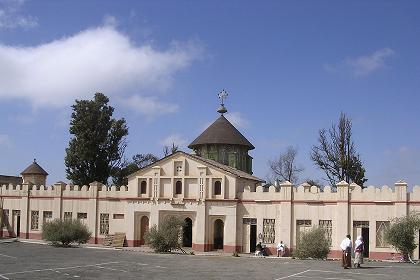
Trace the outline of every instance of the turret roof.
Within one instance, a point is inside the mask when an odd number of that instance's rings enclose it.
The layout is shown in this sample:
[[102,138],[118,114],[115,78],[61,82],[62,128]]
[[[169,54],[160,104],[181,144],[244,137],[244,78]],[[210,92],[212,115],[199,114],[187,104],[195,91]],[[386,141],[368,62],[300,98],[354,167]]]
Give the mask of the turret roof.
[[35,159],[34,158],[34,162],[30,165],[23,171],[22,171],[21,175],[27,175],[31,174],[42,175],[48,175],[48,173],[37,163]]
[[222,114],[216,121],[212,124],[200,135],[187,147],[194,148],[195,146],[207,144],[226,144],[246,146],[250,150],[255,148]]

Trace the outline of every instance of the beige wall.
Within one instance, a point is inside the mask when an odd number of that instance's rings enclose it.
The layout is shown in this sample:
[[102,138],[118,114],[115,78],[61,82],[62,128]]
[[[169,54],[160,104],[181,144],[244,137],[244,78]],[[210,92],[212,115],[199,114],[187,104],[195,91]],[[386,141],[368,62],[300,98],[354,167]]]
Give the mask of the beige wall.
[[[296,245],[298,231],[308,228],[296,225],[299,220],[310,220],[310,227],[319,225],[320,220],[332,221],[332,255],[339,253],[339,243],[347,233],[358,234],[360,229],[353,228],[353,221],[364,221],[369,223],[370,249],[372,258],[386,258],[387,254],[394,251],[390,248],[378,248],[376,242],[376,222],[381,221],[389,221],[393,218],[402,216],[413,210],[420,211],[420,187],[416,186],[411,193],[407,193],[407,183],[399,182],[392,188],[386,187],[380,188],[370,187],[363,189],[356,185],[349,185],[344,182],[338,183],[336,192],[326,186],[322,191],[314,186],[305,185],[294,187],[286,181],[277,188],[271,185],[268,189],[256,186],[256,181],[244,179],[181,154],[176,154],[148,168],[140,171],[131,176],[127,187],[105,186],[99,183],[93,183],[88,186],[76,186],[57,184],[47,187],[24,184],[20,186],[1,186],[0,191],[4,209],[8,209],[10,218],[13,210],[21,210],[21,238],[40,238],[44,211],[53,211],[53,218],[63,218],[64,212],[72,212],[72,217],[76,218],[78,213],[87,213],[87,224],[93,233],[93,241],[100,243],[104,235],[100,233],[100,213],[109,214],[109,233],[125,232],[129,246],[139,245],[141,233],[140,220],[146,215],[149,219],[149,225],[158,224],[166,215],[177,215],[183,218],[190,218],[193,223],[193,250],[211,250],[214,242],[214,224],[217,219],[224,221],[224,251],[247,251],[250,247],[250,226],[245,224],[243,219],[256,219],[257,235],[264,233],[264,220],[274,220],[275,237],[273,242],[265,245],[273,249],[281,239],[292,250]],[[39,211],[39,230],[30,230],[30,211]],[[222,195],[214,195],[214,183],[218,179],[222,184]],[[140,194],[140,183],[143,179],[147,182],[147,194]],[[181,180],[183,188],[180,195],[175,194],[175,182]],[[418,248],[414,256],[418,258]],[[5,228],[2,234],[8,234]]]

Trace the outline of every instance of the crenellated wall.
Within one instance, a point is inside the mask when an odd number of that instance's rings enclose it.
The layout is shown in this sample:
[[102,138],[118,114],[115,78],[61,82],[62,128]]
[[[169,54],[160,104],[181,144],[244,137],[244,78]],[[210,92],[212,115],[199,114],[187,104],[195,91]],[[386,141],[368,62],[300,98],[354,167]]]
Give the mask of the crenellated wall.
[[[60,182],[48,187],[26,184],[0,186],[0,196],[3,208],[8,210],[7,226],[0,232],[4,235],[19,235],[24,238],[41,238],[41,229],[44,222],[44,213],[52,212],[52,218],[63,218],[71,213],[72,218],[83,218],[93,233],[92,242],[99,242],[105,237],[100,232],[101,213],[109,216],[109,233],[126,232],[128,245],[135,246],[142,244],[141,223],[146,216],[149,225],[156,224],[166,215],[173,214],[193,220],[193,249],[198,250],[211,250],[213,245],[214,225],[217,220],[223,220],[225,228],[225,250],[249,252],[251,246],[250,241],[251,227],[255,225],[258,238],[263,235],[266,221],[270,221],[274,227],[274,242],[265,243],[274,252],[275,244],[282,240],[291,251],[295,248],[299,234],[312,227],[327,223],[331,225],[332,258],[340,255],[339,244],[346,234],[350,233],[353,237],[360,234],[368,234],[370,257],[379,259],[388,258],[394,251],[388,246],[380,245],[377,235],[378,227],[383,223],[405,215],[411,211],[420,211],[420,186],[414,186],[410,193],[407,184],[401,180],[391,187],[385,186],[380,188],[371,186],[362,189],[359,185],[340,182],[334,189],[328,186],[321,189],[306,183],[296,187],[286,181],[277,186],[256,186],[254,181],[227,175],[189,162],[175,159],[181,163],[185,174],[173,174],[174,164],[164,168],[158,167],[132,178],[129,182],[129,186],[106,186],[97,182],[84,186],[70,185]],[[173,188],[176,177],[183,181],[184,190],[181,195],[176,195]],[[212,187],[216,179],[222,182],[222,191],[220,195],[214,195]],[[139,194],[139,180],[148,180],[148,189],[146,194]],[[152,192],[153,179],[158,168],[159,170],[157,193]],[[38,227],[34,230],[31,216],[33,211],[38,211]],[[203,178],[203,195],[199,196],[200,178]],[[193,173],[188,166],[205,173]],[[20,220],[19,233],[16,224],[18,215]],[[416,249],[414,257],[418,257],[419,253]]]

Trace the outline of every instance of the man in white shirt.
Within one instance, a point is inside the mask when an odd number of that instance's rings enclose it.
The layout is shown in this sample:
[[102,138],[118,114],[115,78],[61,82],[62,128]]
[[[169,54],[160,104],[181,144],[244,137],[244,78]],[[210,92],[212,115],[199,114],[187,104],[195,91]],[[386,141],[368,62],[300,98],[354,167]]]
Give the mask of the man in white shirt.
[[277,244],[277,257],[282,257],[284,256],[285,248],[285,244],[284,246],[283,241],[279,241],[281,242]]
[[342,250],[342,267],[345,269],[349,269],[347,268],[351,267],[351,252],[352,244],[350,235],[347,235],[345,239],[341,242],[340,247]]

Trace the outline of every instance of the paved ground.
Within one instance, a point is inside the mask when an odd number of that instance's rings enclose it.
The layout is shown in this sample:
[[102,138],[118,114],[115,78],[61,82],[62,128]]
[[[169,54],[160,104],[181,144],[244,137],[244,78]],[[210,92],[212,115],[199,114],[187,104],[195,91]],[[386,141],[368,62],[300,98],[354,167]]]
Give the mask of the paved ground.
[[287,259],[268,258],[211,256],[169,255],[161,255],[130,251],[78,248],[56,248],[45,245],[31,244],[16,242],[0,244],[0,279],[268,279],[273,280],[288,279],[292,280],[301,279],[344,279],[348,280],[367,279],[418,279],[420,267],[410,264],[371,262],[365,264],[365,268],[344,270],[339,267],[339,263],[335,261],[306,261]]

